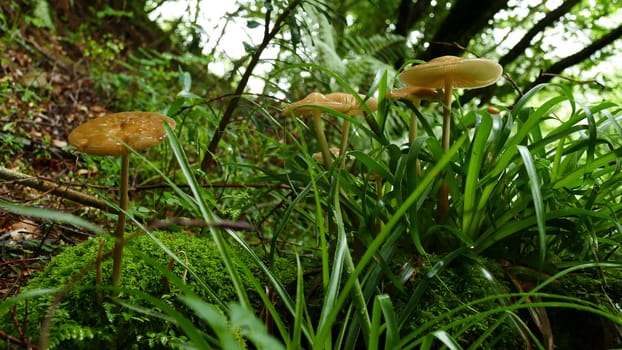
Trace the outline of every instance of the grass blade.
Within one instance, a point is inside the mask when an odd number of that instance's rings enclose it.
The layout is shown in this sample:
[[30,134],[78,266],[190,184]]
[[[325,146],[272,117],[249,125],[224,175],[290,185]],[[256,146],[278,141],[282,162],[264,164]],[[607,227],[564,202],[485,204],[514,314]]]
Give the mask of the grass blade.
[[535,211],[539,236],[539,244],[540,248],[539,255],[539,265],[541,269],[544,264],[546,253],[546,239],[545,216],[544,204],[540,188],[540,182],[538,177],[533,159],[527,147],[519,144],[517,147],[522,158],[530,181],[529,182],[535,209]]

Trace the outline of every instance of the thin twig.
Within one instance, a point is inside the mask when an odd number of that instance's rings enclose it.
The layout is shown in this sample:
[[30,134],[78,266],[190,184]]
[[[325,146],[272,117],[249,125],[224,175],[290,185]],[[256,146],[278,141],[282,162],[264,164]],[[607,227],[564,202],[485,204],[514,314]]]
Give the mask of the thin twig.
[[214,155],[220,141],[223,136],[236,108],[238,107],[241,97],[254,70],[260,59],[261,55],[271,41],[280,31],[286,20],[292,11],[300,4],[301,0],[293,0],[283,11],[275,21],[272,30],[268,30],[268,16],[266,16],[266,25],[264,38],[253,54],[249,63],[236,89],[233,97],[226,106],[221,120],[209,144],[206,152],[201,162],[200,168],[205,172],[213,165]]
[[226,228],[238,231],[254,231],[256,228],[251,224],[245,221],[238,221],[220,220],[216,222],[207,222],[204,220],[183,218],[180,217],[176,218],[172,218],[161,220],[155,220],[148,226],[148,230],[158,229],[175,225],[187,227],[203,227]]
[[559,74],[542,72],[541,71],[540,76],[546,76],[555,77],[569,81],[576,83],[583,84],[595,84],[604,89],[606,86],[600,82],[595,79],[590,79],[582,80],[569,77]]
[[65,184],[59,184],[49,180],[37,177],[31,176],[2,167],[0,167],[0,178],[6,180],[15,181],[22,185],[42,191],[46,191],[50,193],[75,202],[99,209],[112,213],[116,213],[116,210],[110,206],[105,202],[83,193],[69,188],[69,185]]

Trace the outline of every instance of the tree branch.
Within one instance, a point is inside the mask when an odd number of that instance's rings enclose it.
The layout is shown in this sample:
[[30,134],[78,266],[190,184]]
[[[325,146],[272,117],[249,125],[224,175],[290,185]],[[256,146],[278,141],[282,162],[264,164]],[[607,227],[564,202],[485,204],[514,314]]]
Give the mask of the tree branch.
[[443,21],[431,40],[431,44],[426,52],[418,57],[426,61],[439,56],[448,55],[459,55],[461,52],[456,45],[434,45],[437,43],[456,43],[463,47],[468,47],[468,42],[472,39],[474,35],[480,32],[489,25],[489,20],[500,10],[507,7],[508,0],[492,0],[488,1],[474,0],[457,0],[446,17]]
[[276,20],[273,25],[272,30],[268,30],[268,14],[266,17],[266,30],[262,41],[254,52],[248,65],[238,85],[232,98],[225,108],[222,118],[209,144],[201,163],[201,169],[206,172],[214,162],[214,154],[220,141],[224,134],[226,128],[230,122],[234,112],[239,104],[240,100],[254,69],[258,63],[261,55],[271,41],[280,31],[285,21],[293,10],[300,4],[301,0],[293,0],[283,11]]
[[6,180],[15,181],[22,185],[42,191],[46,191],[63,198],[71,200],[78,203],[106,211],[112,213],[116,213],[116,210],[110,206],[105,202],[83,193],[68,188],[68,185],[61,185],[51,181],[17,172],[0,166],[0,178]]
[[567,0],[558,7],[550,12],[530,29],[512,49],[499,59],[499,64],[503,66],[513,61],[529,47],[534,37],[547,27],[555,22],[564,15],[576,4],[582,0]]
[[581,62],[589,58],[593,54],[622,37],[622,25],[620,25],[591,44],[578,52],[562,59],[552,65],[545,71],[540,74],[524,91],[528,91],[529,90],[537,85],[548,82],[555,76],[561,73],[565,69]]
[[[511,48],[506,54],[499,59],[498,63],[504,67],[509,63],[514,61],[518,57],[530,46],[531,42],[536,35],[555,22],[569,11],[569,10],[581,0],[567,0],[557,8],[548,13],[527,32],[516,45]],[[460,99],[460,104],[465,104],[477,96],[482,96],[482,102],[486,102],[490,100],[497,88],[496,84],[484,88],[469,90],[462,95]]]

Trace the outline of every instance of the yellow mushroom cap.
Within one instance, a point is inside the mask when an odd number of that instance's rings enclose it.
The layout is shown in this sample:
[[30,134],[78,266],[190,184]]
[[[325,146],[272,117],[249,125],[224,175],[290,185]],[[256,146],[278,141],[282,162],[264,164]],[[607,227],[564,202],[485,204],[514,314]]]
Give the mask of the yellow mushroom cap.
[[476,58],[462,58],[454,56],[442,56],[433,59],[426,63],[411,67],[407,69],[399,75],[399,80],[406,84],[438,89],[439,88],[444,88],[446,81],[450,82],[452,87],[461,88],[476,88],[488,86],[496,82],[502,74],[503,69],[499,64],[491,60]]
[[157,144],[165,138],[166,134],[163,124],[165,120],[173,130],[176,125],[174,120],[161,114],[149,112],[122,112],[102,116],[94,119],[75,128],[68,137],[70,143],[80,151],[95,155],[122,155],[131,152],[123,143],[135,150],[141,150]]
[[[364,112],[355,96],[349,93],[337,92],[325,95],[317,92],[313,92],[301,100],[292,103],[283,109],[283,114],[306,115],[311,114],[311,115],[319,113],[321,111],[316,106],[321,106],[332,109],[336,111],[350,115],[358,115]],[[378,103],[376,99],[370,96],[365,102],[366,105],[372,112],[377,110]],[[359,94],[360,98],[364,99],[365,95]]]

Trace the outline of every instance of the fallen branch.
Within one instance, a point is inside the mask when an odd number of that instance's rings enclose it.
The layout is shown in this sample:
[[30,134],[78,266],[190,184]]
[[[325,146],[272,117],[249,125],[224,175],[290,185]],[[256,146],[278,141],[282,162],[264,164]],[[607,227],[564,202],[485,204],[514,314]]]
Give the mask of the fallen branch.
[[112,213],[116,213],[116,210],[105,202],[78,191],[68,188],[68,185],[64,185],[58,184],[52,181],[28,175],[2,167],[0,167],[0,178],[5,180],[14,181],[22,185],[36,189],[41,191],[45,191],[61,197],[81,204],[99,209]]
[[178,218],[170,218],[165,220],[155,220],[149,225],[148,230],[160,229],[174,225],[188,227],[206,227],[223,228],[238,231],[252,231],[257,229],[253,225],[245,221],[238,221],[220,220],[215,222],[209,223],[203,220],[198,219]]

